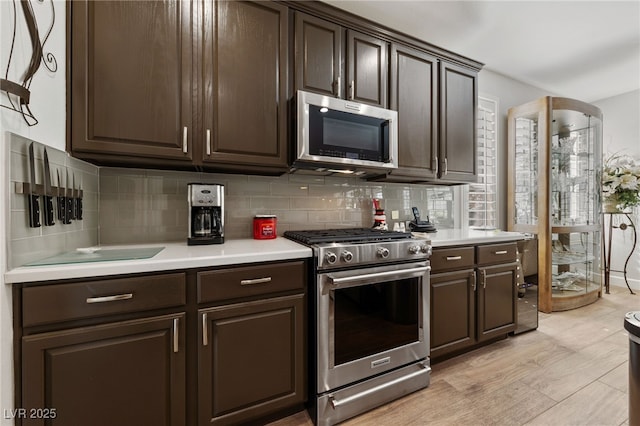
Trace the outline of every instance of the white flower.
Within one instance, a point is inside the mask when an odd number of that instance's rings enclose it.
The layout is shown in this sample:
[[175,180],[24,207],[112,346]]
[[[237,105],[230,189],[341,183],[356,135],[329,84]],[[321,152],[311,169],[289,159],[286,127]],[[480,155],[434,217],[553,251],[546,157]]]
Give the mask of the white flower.
[[619,179],[619,184],[621,188],[626,189],[634,190],[638,190],[638,178],[635,176],[629,173],[630,174],[623,174]]

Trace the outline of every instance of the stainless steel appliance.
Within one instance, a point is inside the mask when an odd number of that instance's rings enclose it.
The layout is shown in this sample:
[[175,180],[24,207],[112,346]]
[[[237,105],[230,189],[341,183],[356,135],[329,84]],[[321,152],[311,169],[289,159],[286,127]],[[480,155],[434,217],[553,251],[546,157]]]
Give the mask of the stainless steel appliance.
[[398,121],[397,112],[377,107],[302,91],[297,92],[297,155],[293,164],[293,168],[313,169],[320,172],[350,172],[362,175],[370,173],[381,174],[398,167],[397,138]]
[[314,231],[286,231],[283,236],[313,247],[314,253],[314,275],[309,289],[310,335],[310,368],[309,411],[315,425],[330,425],[334,424],[429,385],[430,378],[429,341],[429,279],[431,246],[429,240],[412,238],[410,233],[358,228]]
[[212,184],[190,183],[188,187],[189,220],[188,229],[188,245],[195,245],[218,244],[224,243],[224,186],[219,184]]

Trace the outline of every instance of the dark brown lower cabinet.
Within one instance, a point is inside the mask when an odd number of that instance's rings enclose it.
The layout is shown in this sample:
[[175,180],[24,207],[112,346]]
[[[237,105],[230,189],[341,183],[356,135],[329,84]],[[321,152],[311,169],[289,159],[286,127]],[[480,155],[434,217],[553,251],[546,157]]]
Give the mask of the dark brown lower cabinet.
[[505,243],[440,249],[434,249],[431,261],[435,272],[431,276],[431,311],[430,334],[431,358],[437,360],[462,353],[475,348],[486,342],[505,337],[516,328],[517,314],[517,280],[516,243]]
[[441,355],[460,350],[475,343],[475,327],[476,323],[475,304],[475,271],[472,269],[431,275],[431,357],[436,358]]
[[478,313],[477,317],[478,323],[478,340],[483,341],[506,334],[515,330],[517,317],[517,287],[516,283],[517,263],[508,264],[478,268],[478,290],[477,301]]
[[199,310],[201,340],[199,344],[198,365],[199,425],[220,424],[237,424],[253,420],[303,402],[305,398],[304,309],[304,294],[298,294],[203,309]]
[[22,405],[26,410],[22,419],[23,425],[45,425],[68,426],[87,425],[96,426],[185,425],[185,313],[174,314],[30,335],[22,337]]

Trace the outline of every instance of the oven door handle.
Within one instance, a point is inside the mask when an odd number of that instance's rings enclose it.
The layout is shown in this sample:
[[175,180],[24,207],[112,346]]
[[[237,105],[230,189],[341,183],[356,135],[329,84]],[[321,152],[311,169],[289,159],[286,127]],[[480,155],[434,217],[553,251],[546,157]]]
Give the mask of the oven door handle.
[[373,387],[362,392],[340,399],[336,399],[331,395],[329,399],[331,405],[334,410],[357,400],[367,397],[373,394],[400,383],[431,372],[431,368],[427,366],[420,364],[420,370],[410,373],[406,375]]
[[431,266],[425,266],[423,267],[417,267],[405,270],[398,270],[386,271],[360,275],[343,277],[335,277],[328,275],[332,286],[335,288],[343,288],[360,285],[362,282],[369,283],[371,279],[387,278],[398,279],[412,278],[418,276],[427,271],[431,270]]

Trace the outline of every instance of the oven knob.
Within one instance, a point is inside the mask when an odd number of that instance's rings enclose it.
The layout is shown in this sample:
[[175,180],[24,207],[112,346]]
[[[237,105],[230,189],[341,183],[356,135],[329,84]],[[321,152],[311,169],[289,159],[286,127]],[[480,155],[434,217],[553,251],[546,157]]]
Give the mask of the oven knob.
[[388,258],[390,253],[389,254],[389,249],[388,249],[384,247],[379,247],[377,250],[377,255],[382,258]]
[[352,253],[348,251],[344,251],[343,253],[342,251],[341,257],[344,262],[351,262],[353,259],[353,255]]
[[420,246],[420,251],[430,256],[431,256],[432,252],[432,246],[428,244],[424,244]]
[[420,253],[421,248],[420,247],[416,245],[413,245],[409,247],[409,250],[410,254],[416,254]]
[[334,264],[337,260],[337,256],[336,254],[332,252],[328,252],[325,256],[325,260],[330,264]]

